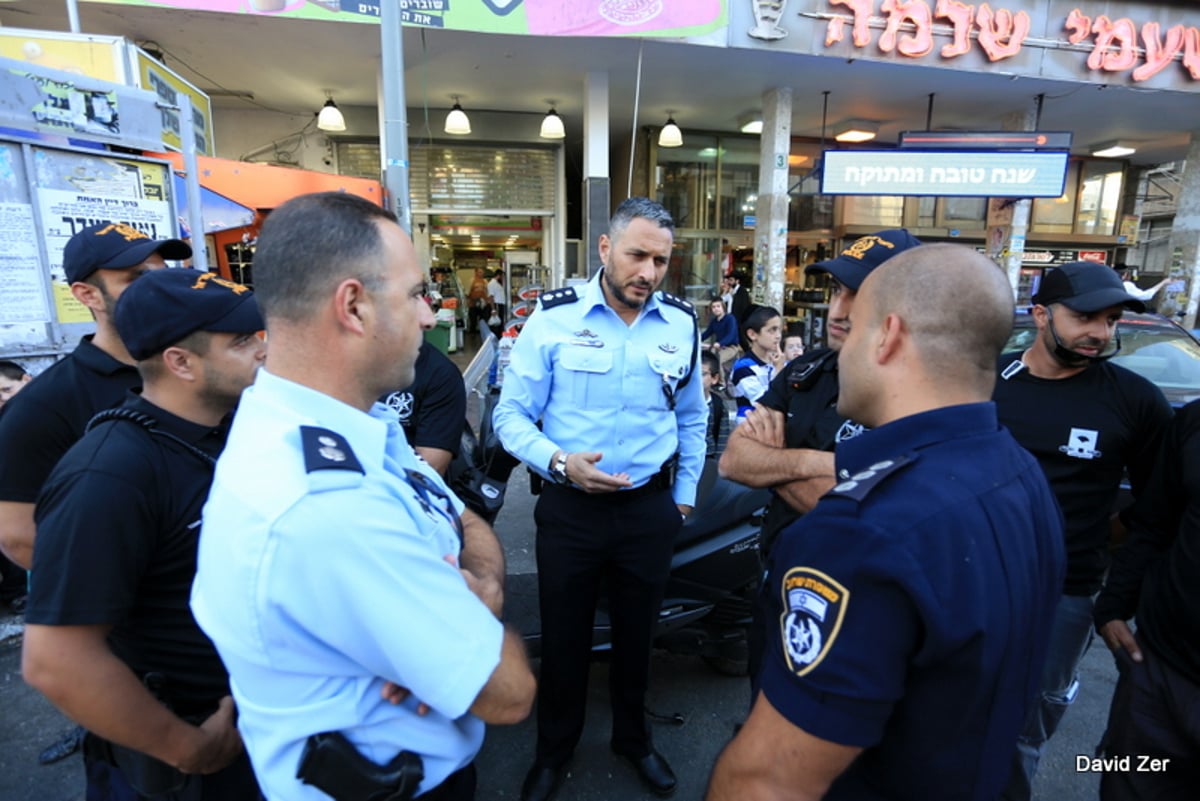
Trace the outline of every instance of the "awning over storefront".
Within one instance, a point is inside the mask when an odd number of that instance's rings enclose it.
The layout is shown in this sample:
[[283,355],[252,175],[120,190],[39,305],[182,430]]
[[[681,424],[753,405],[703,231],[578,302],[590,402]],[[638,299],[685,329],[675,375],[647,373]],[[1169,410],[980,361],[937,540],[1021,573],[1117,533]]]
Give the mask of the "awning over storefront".
[[[269,211],[292,197],[315,192],[332,191],[345,192],[357,195],[380,205],[384,205],[382,184],[373,180],[278,166],[201,156],[197,156],[200,187],[218,195],[211,201],[222,205],[223,211],[214,207],[214,213],[229,217],[229,203],[244,209],[259,212]],[[176,153],[161,153],[152,155],[170,161],[178,172],[183,170],[183,156]],[[207,194],[203,202],[206,233],[235,226],[213,227],[208,215],[210,198]],[[182,208],[184,193],[180,192],[180,214],[186,216]]]

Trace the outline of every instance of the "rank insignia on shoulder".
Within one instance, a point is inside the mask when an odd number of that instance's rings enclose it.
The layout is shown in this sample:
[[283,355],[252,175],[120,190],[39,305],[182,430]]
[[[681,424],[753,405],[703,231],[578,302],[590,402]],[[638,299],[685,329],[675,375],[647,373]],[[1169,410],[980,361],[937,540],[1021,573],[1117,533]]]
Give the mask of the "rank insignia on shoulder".
[[813,670],[830,651],[839,633],[845,615],[850,593],[844,586],[823,572],[809,567],[792,567],[784,576],[781,588],[783,611],[780,618],[780,633],[783,651],[789,670],[799,677]]
[[312,473],[318,470],[345,470],[359,472],[365,475],[365,471],[344,437],[328,429],[310,426],[301,426],[300,430],[305,462],[306,473]]
[[539,301],[542,309],[550,309],[557,306],[575,302],[579,299],[574,287],[567,287],[560,289],[554,290],[540,294]]
[[845,471],[839,471],[837,475],[839,482],[826,494],[831,495],[848,497],[860,502],[888,476],[896,472],[913,461],[913,456],[901,455],[887,459],[881,460],[860,471],[850,475]]
[[694,305],[685,299],[663,291],[660,291],[661,300],[665,303],[681,309],[692,315],[695,315]]

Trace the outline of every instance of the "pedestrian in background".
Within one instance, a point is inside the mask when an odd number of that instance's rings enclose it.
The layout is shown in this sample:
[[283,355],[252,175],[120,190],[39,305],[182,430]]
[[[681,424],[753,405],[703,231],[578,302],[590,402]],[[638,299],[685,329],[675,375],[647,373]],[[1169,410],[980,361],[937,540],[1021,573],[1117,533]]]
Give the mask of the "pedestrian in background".
[[806,516],[786,527],[775,547],[768,581],[773,627],[758,694],[749,718],[715,765],[708,801],[739,801],[746,798],[994,800],[1008,775],[1008,752],[1035,693],[1063,571],[1061,519],[1038,463],[998,425],[992,394],[995,362],[1012,328],[1012,294],[1004,273],[989,259],[965,247],[946,244],[909,249],[885,262],[862,281],[839,356],[839,412],[871,428],[836,448],[837,483]]
[[5,360],[0,360],[0,408],[27,384],[33,378],[21,365],[13,361]]
[[315,801],[339,794],[339,777],[353,776],[362,798],[418,795],[430,801],[468,801],[475,793],[474,759],[482,744],[485,723],[515,723],[528,715],[535,685],[519,635],[502,626],[504,559],[493,530],[455,498],[435,471],[416,457],[392,411],[374,401],[391,388],[412,384],[423,332],[435,324],[413,244],[392,213],[355,195],[332,192],[295,197],[274,210],[260,232],[255,261],[256,293],[268,327],[270,345],[265,365],[241,400],[204,514],[191,608],[229,669],[242,735],[266,798]]
[[737,401],[737,416],[741,421],[752,408],[754,404],[766,391],[776,373],[782,365],[782,355],[779,348],[782,336],[782,319],[777,310],[760,305],[750,313],[742,325],[744,354],[732,364],[730,378],[731,393]]
[[730,365],[741,355],[739,333],[736,318],[726,313],[724,302],[719,298],[714,298],[709,303],[710,317],[707,325],[700,335],[701,343],[708,343],[705,347],[718,356],[722,377],[728,377]]
[[1011,801],[1028,801],[1044,745],[1053,734],[1078,690],[1077,668],[1090,644],[1093,627],[1093,600],[1107,570],[1112,511],[1123,476],[1127,475],[1135,499],[1146,489],[1161,435],[1173,412],[1159,389],[1146,379],[1107,360],[1118,352],[1117,324],[1125,310],[1142,311],[1145,305],[1125,291],[1117,274],[1103,263],[1075,262],[1048,269],[1032,301],[1038,336],[1024,353],[1007,353],[1001,359],[994,397],[1001,422],[1040,463],[1062,510],[1068,571],[1052,618],[1053,628],[1037,704],[1030,710],[1013,755],[1012,775],[1002,797]]
[[647,198],[631,198],[619,204],[597,246],[603,267],[585,286],[545,292],[514,346],[493,420],[504,447],[546,480],[534,513],[543,648],[538,699],[538,735],[534,763],[521,788],[521,801],[545,801],[556,791],[583,730],[595,604],[602,582],[608,589],[613,636],[611,668],[612,750],[630,761],[651,791],[665,796],[674,791],[676,776],[652,742],[644,712],[653,631],[670,566],[674,537],[694,503],[705,454],[706,409],[699,370],[697,322],[690,303],[656,290],[666,276],[673,245],[673,220],[664,207]]

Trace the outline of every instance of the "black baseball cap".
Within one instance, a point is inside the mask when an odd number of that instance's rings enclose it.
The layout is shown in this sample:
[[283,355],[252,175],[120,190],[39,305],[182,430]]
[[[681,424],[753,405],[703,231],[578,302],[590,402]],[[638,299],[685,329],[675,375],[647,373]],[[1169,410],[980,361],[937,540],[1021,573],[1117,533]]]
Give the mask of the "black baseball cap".
[[166,349],[196,331],[227,333],[254,333],[266,327],[253,295],[248,287],[225,279],[214,273],[182,268],[149,271],[125,288],[117,302],[114,318],[116,328],[131,356],[140,361]]
[[1118,273],[1106,265],[1095,262],[1079,261],[1052,267],[1043,275],[1037,293],[1031,298],[1034,304],[1045,306],[1060,303],[1077,312],[1092,313],[1115,306],[1121,305],[1135,312],[1145,311],[1145,303],[1127,292]]
[[858,238],[834,258],[807,266],[805,270],[806,274],[825,272],[834,276],[841,284],[856,292],[869,273],[893,256],[908,249],[920,246],[921,242],[904,229],[889,229]]
[[123,223],[106,223],[87,227],[70,238],[63,251],[63,266],[68,284],[84,280],[98,269],[124,269],[140,265],[155,252],[165,259],[178,260],[191,258],[192,248],[180,239],[154,240],[143,232]]

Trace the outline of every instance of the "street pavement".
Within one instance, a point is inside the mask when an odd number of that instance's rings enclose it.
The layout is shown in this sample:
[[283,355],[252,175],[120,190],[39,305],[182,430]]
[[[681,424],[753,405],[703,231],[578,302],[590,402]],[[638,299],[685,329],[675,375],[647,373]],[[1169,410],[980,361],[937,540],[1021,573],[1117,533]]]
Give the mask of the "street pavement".
[[[680,777],[676,799],[701,799],[713,762],[747,711],[749,696],[746,681],[716,674],[699,658],[656,652],[648,708],[657,715],[680,722],[653,724],[654,741]],[[0,798],[4,801],[82,801],[82,764],[78,754],[50,766],[39,766],[36,755],[72,725],[20,679],[20,638],[18,634],[0,642]],[[1081,692],[1049,747],[1035,786],[1036,797],[1045,801],[1091,801],[1097,797],[1098,777],[1075,772],[1075,756],[1092,753],[1103,730],[1115,677],[1112,659],[1102,645],[1092,648],[1083,662]],[[610,801],[655,798],[641,786],[632,768],[609,751],[608,670],[603,662],[593,666],[589,697],[588,724],[557,801]],[[533,754],[535,727],[532,718],[516,726],[492,728],[478,760],[480,783],[478,801],[514,801]],[[504,545],[511,575],[534,572],[532,517],[533,498],[529,495],[524,470],[515,471],[496,529]],[[0,618],[0,635],[15,632],[20,619]]]

